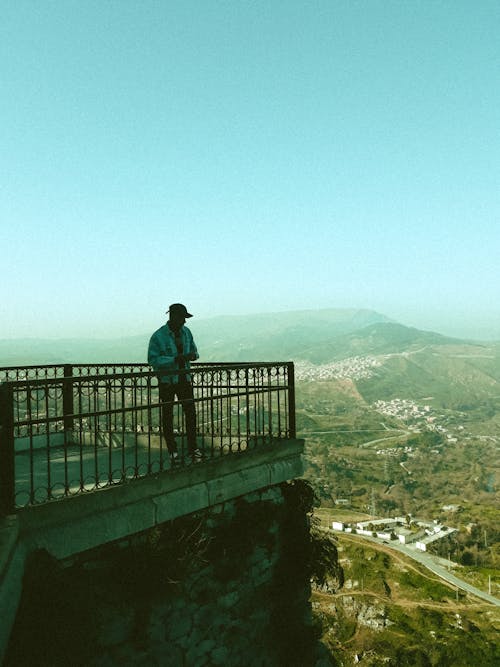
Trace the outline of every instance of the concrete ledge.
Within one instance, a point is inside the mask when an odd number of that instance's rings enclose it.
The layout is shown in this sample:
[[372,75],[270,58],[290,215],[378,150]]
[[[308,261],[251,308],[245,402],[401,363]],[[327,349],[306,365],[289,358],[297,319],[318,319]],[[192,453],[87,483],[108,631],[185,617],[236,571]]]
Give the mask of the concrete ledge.
[[98,491],[23,509],[0,522],[0,647],[1,664],[21,595],[25,561],[28,554],[37,549],[45,549],[56,558],[64,559],[106,543],[121,539],[181,516],[299,477],[303,474],[302,455],[304,440],[281,440],[274,443],[267,443],[246,452],[229,454],[198,464],[165,472]]
[[173,470],[75,497],[20,510],[18,514],[20,536],[30,551],[43,547],[56,558],[62,559],[111,541],[123,538],[177,517],[194,512],[259,489],[301,476],[302,472],[301,454],[303,447],[303,440],[289,440],[267,445],[237,454],[231,454],[199,464]]
[[9,640],[11,629],[15,619],[22,590],[22,585],[26,556],[25,549],[19,539],[19,526],[18,517],[14,515],[5,518],[0,521],[0,649],[0,664],[2,663],[5,650]]
[[0,583],[2,580],[3,574],[7,569],[18,541],[19,535],[19,523],[17,515],[12,515],[6,517],[0,521]]

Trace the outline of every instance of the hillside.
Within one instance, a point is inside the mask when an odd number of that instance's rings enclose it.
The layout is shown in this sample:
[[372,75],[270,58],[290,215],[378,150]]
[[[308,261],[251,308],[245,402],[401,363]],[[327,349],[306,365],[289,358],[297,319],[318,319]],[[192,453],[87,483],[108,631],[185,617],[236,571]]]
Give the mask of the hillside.
[[203,351],[203,358],[209,361],[220,361],[234,360],[238,361],[308,359],[308,350],[314,349],[340,337],[353,333],[367,326],[378,323],[389,323],[389,318],[370,310],[330,309],[313,311],[298,311],[250,316],[216,318],[192,324],[199,346]]
[[[411,559],[382,545],[367,544],[362,538],[340,534],[336,539],[340,564],[343,576],[339,579],[335,576],[324,586],[313,591],[312,601],[314,612],[322,633],[322,640],[330,649],[336,664],[354,664],[358,662],[369,667],[384,665],[399,667],[464,667],[471,665],[494,667],[500,658],[500,648],[497,642],[500,620],[498,610],[490,605],[456,590]],[[337,518],[335,510],[320,512],[323,522]]]
[[[451,541],[437,545],[434,550],[460,564],[469,564],[462,576],[484,590],[490,578],[500,591],[499,473],[500,419],[500,344],[464,341],[405,326],[373,311],[339,309],[214,318],[189,322],[204,361],[294,360],[296,364],[296,399],[298,435],[306,439],[305,474],[314,487],[324,511],[338,511],[338,507],[377,515],[408,514],[439,520],[458,529]],[[454,598],[455,592],[407,564],[395,560],[390,553],[350,542],[345,537],[339,546],[347,583],[341,591],[316,591],[312,599],[323,629],[323,638],[338,659],[352,664],[357,654],[366,665],[461,665],[464,639],[467,635],[474,664],[494,665],[497,658],[492,639],[499,624],[484,607],[476,607],[468,600]],[[112,340],[0,341],[0,365],[78,362],[145,361],[149,334]],[[361,572],[365,578],[360,591]]]
[[[297,311],[239,316],[223,316],[206,319],[193,318],[189,323],[201,355],[201,361],[227,361],[286,360],[305,357],[306,350],[372,324],[389,322],[388,318],[374,311],[349,309],[326,309],[313,311]],[[85,338],[52,340],[34,339],[0,340],[0,366],[82,362],[102,363],[109,362],[140,362],[146,359],[150,331],[140,336],[93,340]]]
[[483,345],[464,344],[459,341],[452,344],[446,341],[442,344],[430,344],[417,349],[410,348],[405,352],[393,352],[384,355],[380,366],[375,369],[372,377],[360,379],[356,384],[360,393],[368,403],[378,399],[388,400],[401,396],[418,400],[431,395],[434,405],[461,410],[467,410],[498,395],[500,378],[499,365],[500,358],[498,346],[492,345],[488,347]]
[[298,351],[297,358],[308,360],[316,364],[325,363],[354,356],[390,354],[405,352],[409,352],[432,345],[444,345],[450,343],[459,342],[436,333],[424,331],[393,322],[377,322],[377,323],[343,334],[311,344]]
[[[201,320],[192,319],[189,323],[204,362],[231,361],[264,361],[281,360],[308,361],[317,365],[357,356],[395,354],[406,352],[416,353],[419,349],[437,346],[441,349],[451,346],[452,351],[465,342],[432,332],[423,331],[394,322],[374,311],[365,310],[331,309],[333,310],[303,311],[247,316],[223,317]],[[75,338],[71,339],[34,339],[0,340],[0,366],[63,363],[143,362],[146,358],[149,338],[152,332],[137,336],[108,339]],[[479,343],[471,343],[471,349],[482,349]],[[482,362],[488,368],[487,359]]]
[[47,364],[82,363],[145,362],[149,336],[142,336],[128,337],[113,339],[89,339],[85,338],[69,339],[29,339],[0,340],[0,366],[42,365]]
[[[426,345],[411,345],[421,334],[413,331],[406,350],[356,357],[314,366],[310,364],[297,364],[297,423],[300,435],[306,439],[306,475],[312,482],[324,506],[342,505],[381,516],[394,513],[428,517],[456,527],[459,531],[451,543],[440,545],[455,561],[476,563],[475,575],[486,585],[488,575],[497,580],[500,561],[500,535],[498,528],[500,489],[498,485],[500,432],[500,348],[498,344],[487,345],[435,339],[425,335]],[[387,326],[381,323],[376,329],[383,330]]]

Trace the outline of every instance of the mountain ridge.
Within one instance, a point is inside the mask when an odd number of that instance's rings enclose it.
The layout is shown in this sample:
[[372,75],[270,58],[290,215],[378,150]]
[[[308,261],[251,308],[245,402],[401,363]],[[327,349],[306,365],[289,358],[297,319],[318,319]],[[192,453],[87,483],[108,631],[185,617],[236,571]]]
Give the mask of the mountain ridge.
[[[319,309],[218,317],[189,321],[200,352],[200,360],[208,362],[225,361],[269,361],[275,359],[303,360],[318,364],[358,355],[391,353],[414,349],[420,345],[466,345],[467,341],[401,324],[376,311],[365,309]],[[104,338],[71,337],[58,339],[21,338],[0,340],[0,366],[69,363],[129,363],[146,361],[147,348],[151,332],[139,335]],[[474,346],[480,346],[481,342],[473,341]]]

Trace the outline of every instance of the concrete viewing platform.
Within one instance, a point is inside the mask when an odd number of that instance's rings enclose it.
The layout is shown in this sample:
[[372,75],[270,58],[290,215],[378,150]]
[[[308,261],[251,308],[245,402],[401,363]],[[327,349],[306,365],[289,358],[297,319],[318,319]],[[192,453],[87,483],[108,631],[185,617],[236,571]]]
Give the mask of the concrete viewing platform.
[[[165,441],[157,434],[141,434],[101,432],[97,434],[87,433],[69,434],[69,444],[64,444],[63,434],[51,435],[49,448],[45,444],[46,438],[40,436],[33,438],[34,446],[29,447],[28,439],[16,439],[15,468],[15,505],[20,508],[32,504],[36,505],[44,502],[102,489],[109,486],[169,470],[172,466]],[[197,445],[207,458],[219,459],[231,452],[248,450],[248,443],[242,443],[239,448],[226,437],[227,443],[219,443],[214,453],[202,437],[198,437]],[[179,451],[178,461],[181,466],[192,464],[182,441]]]
[[0,615],[2,622],[0,629],[0,660],[6,646],[21,594],[24,569],[27,556],[38,549],[44,549],[57,559],[65,559],[107,543],[123,539],[181,516],[212,507],[247,494],[302,476],[303,466],[301,458],[304,442],[298,439],[280,439],[237,453],[230,453],[195,464],[182,466],[86,493],[23,508],[0,520]]
[[303,440],[283,440],[276,443],[187,466],[180,466],[165,472],[126,482],[94,492],[82,494],[73,498],[46,503],[19,510],[17,514],[20,534],[31,549],[44,548],[57,558],[64,558],[99,545],[142,531],[169,520],[218,504],[227,500],[301,476],[303,471],[301,457]]
[[[40,549],[61,561],[109,543],[120,541],[180,517],[259,492],[301,476],[303,441],[296,439],[294,367],[292,362],[233,363],[195,366],[190,371],[194,397],[188,401],[161,401],[157,375],[142,364],[82,365],[0,368],[0,639],[0,663],[21,596],[26,558]],[[192,462],[188,453],[187,406],[195,407],[196,445],[205,454],[201,462]],[[159,434],[170,411],[179,452],[176,466],[172,467],[164,438]]]

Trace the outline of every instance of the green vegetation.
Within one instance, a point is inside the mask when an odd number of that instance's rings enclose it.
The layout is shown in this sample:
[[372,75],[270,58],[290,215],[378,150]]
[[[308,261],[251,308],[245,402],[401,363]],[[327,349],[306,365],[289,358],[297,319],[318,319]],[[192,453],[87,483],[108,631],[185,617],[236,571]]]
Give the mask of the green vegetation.
[[[331,310],[197,321],[192,328],[205,361],[292,359],[314,364],[302,378],[297,372],[296,402],[298,434],[306,439],[306,475],[323,506],[316,511],[320,518],[334,509],[339,520],[399,514],[437,520],[459,531],[431,546],[434,552],[461,565],[458,574],[483,590],[493,581],[493,592],[498,592],[500,559],[498,453],[500,442],[500,344],[459,341],[400,325],[373,311]],[[334,551],[319,539],[315,528],[306,549],[319,569],[310,573],[319,587],[313,598],[323,629],[323,639],[341,660],[351,664],[355,655],[361,655],[364,665],[429,666],[500,665],[494,634],[500,624],[490,608],[456,596],[455,591],[387,551],[380,553],[357,542],[340,541],[342,573],[337,569]],[[71,341],[35,345],[30,341],[0,344],[6,363],[44,363],[67,361],[143,360],[148,336],[90,345]],[[337,372],[336,361],[369,356],[371,360],[367,373]],[[253,525],[235,547],[245,553],[259,528]],[[380,629],[370,625],[370,608],[383,623]]]
[[385,664],[395,667],[421,665],[431,667],[480,665],[484,667],[495,667],[500,657],[500,651],[496,641],[500,623],[500,615],[491,605],[478,603],[461,594],[456,600],[456,592],[417,564],[383,546],[367,545],[361,538],[342,534],[338,538],[339,561],[344,571],[345,586],[334,591],[316,590],[312,597],[314,609],[323,631],[323,642],[327,644],[338,664],[353,664],[355,654],[361,658],[363,663],[374,667]]
[[[438,542],[434,548],[447,558],[450,553],[456,562],[494,568],[499,568],[500,544],[498,522],[499,493],[497,468],[500,425],[500,386],[495,377],[500,367],[498,346],[447,345],[408,355],[393,355],[368,378],[300,382],[297,388],[297,420],[301,434],[306,440],[306,474],[312,481],[323,505],[333,506],[340,501],[353,509],[381,516],[397,513],[438,520],[459,529],[458,535],[447,544]],[[420,410],[420,417],[413,419],[398,411],[397,402],[409,401]],[[376,409],[376,401],[387,401],[385,414]],[[486,372],[486,359],[492,362],[492,373]]]
[[[458,530],[449,537],[431,544],[429,550],[460,565],[454,573],[483,590],[498,592],[500,558],[498,462],[500,439],[500,347],[435,341],[429,345],[383,358],[367,377],[301,381],[297,388],[297,423],[306,442],[306,471],[323,505],[315,511],[324,524],[334,516],[340,521],[366,520],[372,516],[404,515],[437,520]],[[496,638],[500,623],[497,610],[489,605],[476,603],[388,549],[383,554],[343,535],[339,539],[339,554],[346,584],[329,591],[320,588],[313,596],[313,603],[323,628],[323,638],[339,661],[349,665],[357,654],[365,665],[495,666],[500,660]]]

